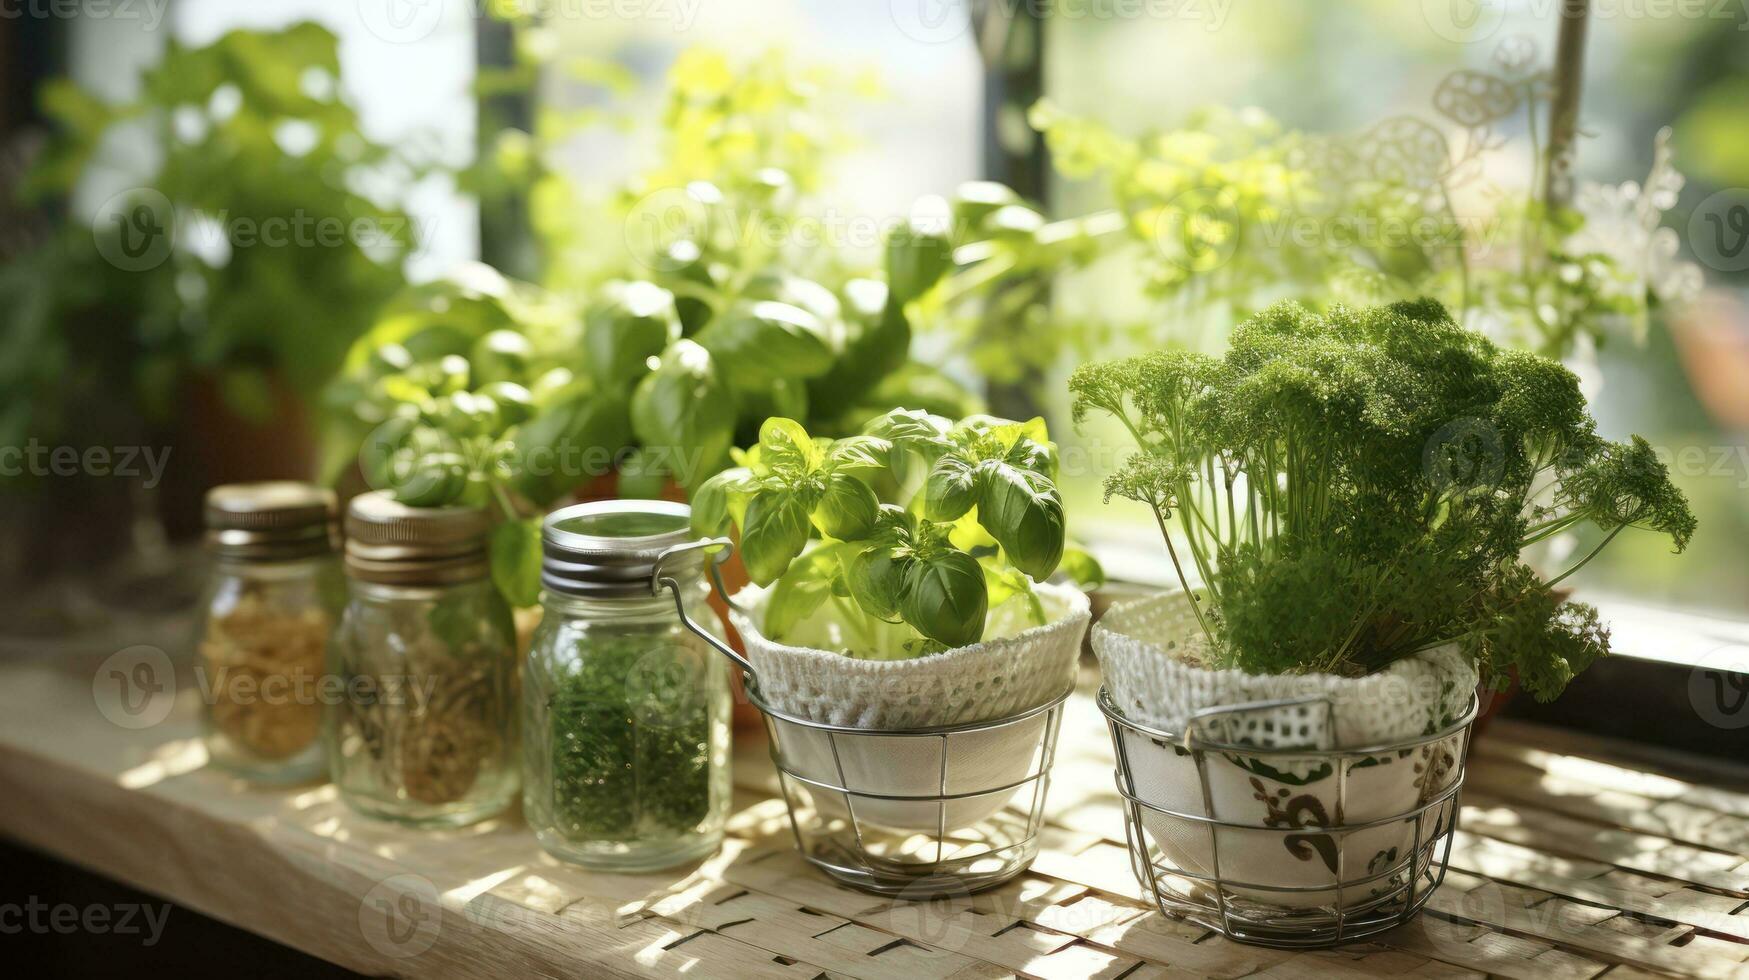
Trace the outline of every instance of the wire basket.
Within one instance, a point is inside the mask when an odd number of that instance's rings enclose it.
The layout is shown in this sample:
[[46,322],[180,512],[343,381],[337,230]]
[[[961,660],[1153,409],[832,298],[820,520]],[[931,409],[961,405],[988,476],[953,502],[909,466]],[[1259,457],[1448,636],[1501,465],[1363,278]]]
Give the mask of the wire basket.
[[1416,914],[1443,880],[1456,823],[1475,700],[1461,719],[1438,732],[1391,744],[1352,749],[1256,748],[1231,737],[1245,714],[1262,713],[1272,721],[1322,708],[1326,731],[1334,731],[1331,702],[1323,696],[1266,701],[1197,711],[1179,734],[1162,731],[1128,720],[1102,687],[1098,700],[1114,742],[1117,787],[1124,800],[1126,832],[1134,874],[1164,914],[1201,924],[1237,941],[1276,948],[1318,948],[1359,940],[1404,924]]
[[[733,661],[743,673],[750,702],[761,712],[797,846],[804,859],[834,879],[869,893],[914,899],[967,894],[1000,885],[1023,872],[1037,855],[1050,770],[1068,691],[1049,702],[1006,718],[931,728],[896,730],[853,728],[811,721],[775,708],[762,700],[752,663],[690,618],[676,581],[663,573],[666,554],[653,575],[652,590],[672,592],[683,625]],[[716,588],[724,591],[716,566],[728,556],[728,541],[715,538],[671,550],[722,548],[709,570]]]

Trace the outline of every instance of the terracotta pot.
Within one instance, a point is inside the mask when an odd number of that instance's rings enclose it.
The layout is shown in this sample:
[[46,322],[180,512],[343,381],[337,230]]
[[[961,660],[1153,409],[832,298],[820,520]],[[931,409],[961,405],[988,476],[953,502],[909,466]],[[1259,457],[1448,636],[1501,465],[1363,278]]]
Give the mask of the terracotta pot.
[[225,397],[215,375],[192,374],[184,384],[179,416],[170,431],[171,454],[160,493],[160,514],[171,537],[182,538],[199,534],[202,529],[202,508],[206,491],[220,484],[266,480],[313,480],[317,475],[318,453],[315,429],[308,402],[277,372],[268,373],[269,414],[260,419],[244,417]]

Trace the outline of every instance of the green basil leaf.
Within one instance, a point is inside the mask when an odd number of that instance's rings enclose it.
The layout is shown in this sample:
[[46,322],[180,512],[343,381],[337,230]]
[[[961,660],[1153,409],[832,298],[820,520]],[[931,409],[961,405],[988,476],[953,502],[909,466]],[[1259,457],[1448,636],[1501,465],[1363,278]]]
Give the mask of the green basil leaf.
[[709,322],[715,312],[710,298],[717,294],[718,288],[711,264],[697,244],[689,240],[681,240],[671,245],[666,251],[660,264],[665,274],[662,281],[676,293],[675,306],[684,336],[693,336]]
[[887,285],[876,280],[854,279],[844,286],[845,334],[844,349],[829,372],[808,382],[809,401],[818,417],[835,418],[855,406],[882,380],[904,365],[910,351],[912,328],[901,304],[889,304]]
[[998,461],[981,463],[980,489],[978,497],[979,522],[1001,545],[1011,563],[1038,581],[1050,577],[1060,560],[1065,542],[1064,512],[1059,492],[1043,475]]
[[868,485],[846,473],[834,473],[827,479],[824,491],[812,512],[813,523],[824,535],[846,541],[866,538],[873,529],[880,507],[880,501]]
[[516,461],[513,487],[535,504],[543,507],[608,469],[614,454],[631,439],[630,425],[624,400],[610,396],[579,394],[542,411],[510,434],[511,456]]
[[811,616],[833,593],[835,583],[840,576],[843,547],[840,543],[815,547],[793,563],[773,587],[766,605],[762,629],[768,638],[780,641],[799,623]]
[[833,441],[826,455],[825,466],[834,472],[862,476],[872,476],[887,470],[891,464],[892,442],[873,436],[859,435]]
[[468,356],[469,376],[477,388],[495,381],[509,381],[520,383],[528,378],[528,361],[534,357],[534,348],[523,335],[513,330],[494,330],[474,343],[473,349]]
[[994,609],[1016,596],[1024,596],[1027,601],[1028,611],[1034,626],[1046,625],[1046,616],[1043,606],[1034,589],[1032,580],[1015,568],[1002,567],[991,561],[982,561],[990,607]]
[[756,584],[767,585],[779,578],[806,546],[810,533],[809,508],[801,497],[784,489],[766,488],[755,493],[747,506],[741,536],[741,551],[750,579]]
[[494,529],[489,548],[491,574],[493,581],[508,603],[517,608],[533,607],[539,601],[542,548],[541,522],[537,519],[507,520]]
[[747,500],[760,484],[746,467],[735,467],[721,472],[707,480],[690,494],[692,529],[697,535],[709,537],[719,536],[729,532],[731,520],[738,520],[744,516]]
[[890,303],[903,305],[921,296],[942,279],[953,266],[953,247],[946,233],[951,222],[946,211],[945,202],[941,202],[940,214],[914,213],[911,220],[893,230],[888,236],[885,260]]
[[787,303],[765,301],[739,304],[719,316],[697,335],[697,341],[712,353],[730,383],[739,390],[763,390],[781,378],[810,378],[826,373],[843,348],[843,335],[808,311]]
[[673,295],[648,281],[611,284],[606,302],[590,310],[586,318],[583,338],[589,373],[603,389],[628,389],[649,372],[647,360],[661,354],[681,333]]
[[932,455],[953,446],[946,436],[952,426],[948,420],[921,410],[895,409],[869,423],[865,429],[865,434],[886,440],[897,446],[914,449],[929,450]]
[[1054,481],[1057,473],[1057,457],[1054,443],[1047,440],[1039,441],[1026,436],[1017,439],[1009,448],[1004,458],[1010,465],[1038,473]]
[[996,181],[971,181],[962,184],[956,189],[951,202],[956,229],[963,229],[973,233],[980,231],[986,218],[1003,207],[1023,203],[1018,195],[1006,185]]
[[910,545],[917,531],[917,517],[905,508],[898,505],[882,503],[876,519],[876,528],[870,537],[879,537],[886,543],[894,545]]
[[469,473],[466,459],[459,453],[452,452],[429,453],[418,458],[413,464],[406,478],[395,485],[393,493],[396,500],[412,507],[441,507],[457,502],[467,486]]
[[799,308],[813,315],[832,333],[842,332],[843,304],[833,291],[820,283],[800,276],[779,274],[765,274],[753,278],[741,292],[745,299],[773,301]]
[[407,415],[400,415],[389,419],[371,431],[361,445],[358,455],[360,469],[367,486],[380,489],[392,486],[396,480],[397,461],[412,442],[415,431],[420,425],[419,418]]
[[823,459],[823,454],[813,439],[799,423],[789,418],[770,417],[761,426],[759,436],[760,461],[774,472],[792,476],[806,475],[817,469]]
[[639,383],[631,403],[631,426],[647,453],[666,454],[664,464],[682,486],[690,488],[701,483],[721,467],[733,442],[735,403],[708,351],[692,341],[680,340],[663,353],[659,367]]
[[863,610],[880,619],[890,622],[900,622],[900,609],[906,589],[906,561],[898,558],[894,547],[883,545],[862,550],[845,562],[845,572],[851,596]]
[[527,388],[520,384],[509,381],[494,381],[483,386],[478,393],[482,397],[489,398],[497,408],[499,417],[505,425],[512,426],[518,425],[528,420],[534,413],[533,396]]
[[982,550],[996,550],[1000,545],[979,522],[977,509],[975,506],[949,525],[948,541],[954,548],[971,553],[976,553]]
[[978,489],[978,469],[957,453],[949,452],[937,459],[926,479],[924,491],[924,516],[933,521],[954,521],[971,509],[977,501]]
[[1107,582],[1102,565],[1088,552],[1080,548],[1069,547],[1064,550],[1059,567],[1078,587],[1084,590],[1098,589]]
[[949,551],[937,557],[913,560],[906,574],[906,588],[901,604],[903,619],[921,634],[950,648],[956,648],[976,643],[982,636],[988,609],[988,595],[983,570],[975,559],[961,552]]

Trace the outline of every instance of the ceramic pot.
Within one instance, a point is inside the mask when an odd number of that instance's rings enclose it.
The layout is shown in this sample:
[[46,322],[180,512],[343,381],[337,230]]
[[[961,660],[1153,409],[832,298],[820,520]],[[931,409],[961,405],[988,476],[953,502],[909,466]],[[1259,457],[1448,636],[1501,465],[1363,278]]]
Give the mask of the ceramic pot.
[[[784,769],[811,789],[812,805],[828,819],[850,818],[882,828],[933,833],[968,826],[995,815],[1019,795],[1031,793],[1049,764],[1054,732],[1051,713],[1036,710],[1059,700],[1071,690],[1088,615],[1086,596],[1069,587],[1038,586],[1048,623],[1021,629],[995,614],[984,643],[912,660],[874,661],[853,659],[833,650],[777,644],[760,633],[767,590],[749,587],[738,594],[731,615],[745,643]],[[825,623],[802,623],[796,634],[827,638]]]
[[1092,631],[1104,674],[1121,785],[1139,806],[1138,857],[1182,873],[1160,879],[1162,889],[1176,892],[1190,905],[1207,905],[1219,880],[1228,899],[1254,903],[1261,909],[1362,908],[1395,897],[1436,859],[1431,844],[1455,815],[1457,785],[1474,710],[1475,668],[1453,647],[1430,650],[1361,679],[1328,675],[1260,676],[1199,665],[1201,634],[1181,594],[1166,594],[1115,607]]

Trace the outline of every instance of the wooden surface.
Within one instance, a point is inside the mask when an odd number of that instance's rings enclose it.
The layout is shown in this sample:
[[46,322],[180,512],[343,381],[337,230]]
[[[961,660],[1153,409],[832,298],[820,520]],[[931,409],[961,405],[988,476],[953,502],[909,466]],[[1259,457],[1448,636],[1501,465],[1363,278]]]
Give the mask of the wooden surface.
[[735,812],[727,846],[704,864],[657,876],[590,874],[546,858],[515,815],[462,831],[414,833],[350,814],[327,786],[256,790],[209,769],[194,736],[194,691],[185,691],[168,720],[139,731],[114,726],[96,708],[93,664],[39,661],[0,666],[0,833],[222,920],[368,974],[413,976],[866,977],[1183,977],[1500,976],[1626,980],[1650,974],[1749,977],[1749,770],[1502,720],[1476,744],[1450,874],[1423,917],[1378,941],[1327,952],[1292,954],[1236,945],[1202,928],[1163,917],[1141,900],[1125,853],[1105,728],[1084,693],[1071,704],[1055,769],[1044,850],[1031,871],[1007,886],[960,902],[896,903],[833,885],[797,858],[762,742],[744,738],[737,747]]

